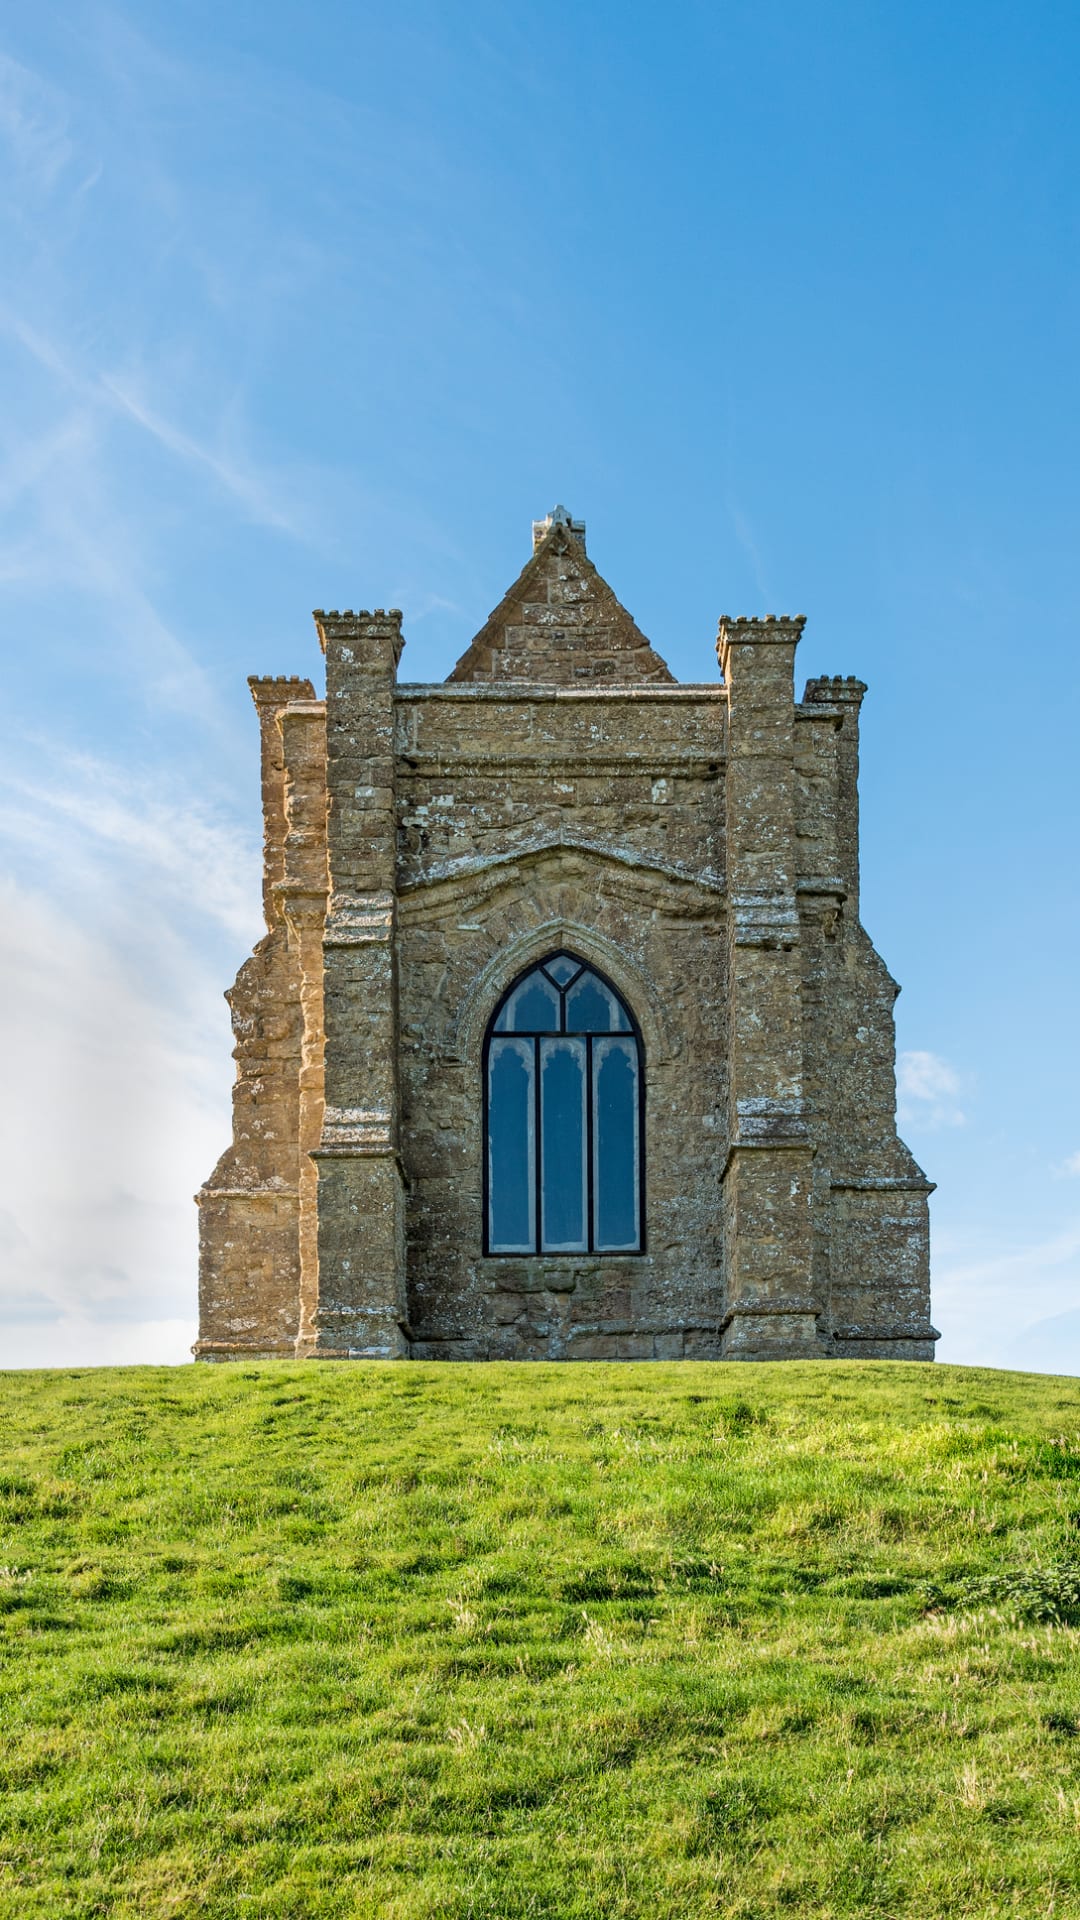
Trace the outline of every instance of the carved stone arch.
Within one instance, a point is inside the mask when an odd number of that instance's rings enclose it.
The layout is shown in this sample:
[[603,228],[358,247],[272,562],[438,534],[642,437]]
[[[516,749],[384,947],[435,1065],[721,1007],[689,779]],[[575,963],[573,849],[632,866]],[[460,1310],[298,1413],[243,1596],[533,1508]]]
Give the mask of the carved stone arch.
[[653,984],[622,948],[589,926],[559,915],[524,931],[497,952],[479,972],[461,1004],[453,1032],[455,1056],[479,1070],[486,1028],[498,1001],[517,976],[558,948],[566,948],[607,975],[638,1021],[647,1056],[657,1063],[670,1058],[673,1048],[667,1018]]

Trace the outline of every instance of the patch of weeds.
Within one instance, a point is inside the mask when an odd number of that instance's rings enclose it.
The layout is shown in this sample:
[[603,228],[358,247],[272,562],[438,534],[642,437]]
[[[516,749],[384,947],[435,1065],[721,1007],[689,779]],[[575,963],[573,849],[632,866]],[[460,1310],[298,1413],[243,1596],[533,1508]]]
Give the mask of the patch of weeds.
[[126,1694],[147,1695],[170,1693],[176,1684],[172,1676],[155,1668],[102,1668],[79,1674],[77,1682],[78,1697],[87,1699],[104,1698]]
[[751,1776],[733,1775],[715,1784],[701,1798],[697,1815],[699,1837],[705,1837],[710,1844],[741,1844],[755,1840],[761,1827],[774,1816],[778,1805],[777,1794]]
[[952,1597],[953,1604],[965,1608],[994,1607],[1034,1621],[1065,1625],[1080,1625],[1080,1565],[1079,1561],[1051,1563],[975,1575],[959,1582]]
[[621,1599],[651,1598],[657,1589],[656,1576],[639,1561],[627,1559],[581,1568],[558,1583],[557,1591],[559,1599],[572,1603]]

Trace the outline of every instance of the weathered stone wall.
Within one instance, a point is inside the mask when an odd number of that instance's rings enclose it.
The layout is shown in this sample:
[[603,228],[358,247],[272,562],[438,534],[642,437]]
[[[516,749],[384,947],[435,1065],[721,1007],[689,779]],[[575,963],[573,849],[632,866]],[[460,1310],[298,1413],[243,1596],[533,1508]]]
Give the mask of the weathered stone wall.
[[[398,685],[400,614],[317,614],[328,671],[325,704],[307,682],[253,681],[262,734],[267,934],[230,995],[237,1038],[233,1144],[202,1191],[201,1358],[246,1352],[472,1358],[860,1355],[930,1358],[927,1182],[895,1131],[893,982],[858,921],[858,724],[862,682],[815,679],[796,704],[792,672],[801,619],[724,620],[718,644],[722,683],[679,687],[585,555],[583,527],[560,510],[534,529],[534,557],[443,686]],[[646,1241],[643,1253],[525,1257],[483,1254],[482,1060],[486,1028],[503,992],[520,971],[563,946],[610,977],[636,1016],[644,1045]]]
[[[719,688],[503,690],[401,687],[397,701],[402,1155],[408,1181],[408,1307],[414,1354],[429,1357],[645,1357],[719,1353],[722,1319],[721,1177],[724,1157],[725,1019],[722,888],[724,700]],[[640,1256],[482,1256],[481,1054],[487,1022],[503,990],[527,964],[562,945],[609,975],[639,1019],[646,1054],[646,1252]]]
[[[292,1353],[298,1334],[301,1278],[300,1195],[303,1178],[301,1147],[301,1072],[305,1033],[300,954],[285,913],[286,845],[289,831],[282,715],[297,703],[315,701],[311,682],[294,677],[251,679],[260,726],[264,833],[264,910],[268,930],[228,994],[234,1032],[237,1073],[233,1096],[233,1140],[197,1198],[200,1208],[200,1359],[228,1358],[238,1353],[265,1354]],[[316,767],[316,792],[325,783]]]

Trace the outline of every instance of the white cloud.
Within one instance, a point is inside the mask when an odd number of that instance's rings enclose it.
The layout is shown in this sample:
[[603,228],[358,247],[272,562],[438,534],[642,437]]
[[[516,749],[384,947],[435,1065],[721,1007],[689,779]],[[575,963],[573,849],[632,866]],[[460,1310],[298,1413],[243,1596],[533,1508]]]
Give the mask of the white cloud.
[[1069,1312],[1054,1314],[1024,1327],[1013,1339],[1007,1349],[1008,1358],[1005,1363],[1019,1369],[1056,1374],[1080,1375],[1080,1308]]
[[959,1093],[959,1077],[947,1061],[929,1051],[914,1050],[901,1053],[898,1064],[898,1083],[901,1094],[905,1097],[918,1100],[935,1101],[943,1096],[951,1096]]
[[[1073,1371],[1072,1346],[1064,1343],[1056,1351],[1047,1326],[1062,1316],[1063,1305],[1080,1299],[1080,1221],[1077,1217],[1049,1236],[1014,1242],[1003,1248],[995,1243],[962,1259],[937,1239],[932,1272],[933,1313],[944,1335],[938,1357],[967,1364],[1026,1367],[1036,1370]],[[978,1232],[970,1226],[963,1234],[964,1249],[979,1248]]]
[[175,1365],[191,1361],[191,1348],[197,1336],[197,1319],[180,1318],[105,1324],[67,1314],[44,1327],[5,1325],[3,1331],[3,1356],[0,1367],[14,1369],[48,1367],[74,1368],[103,1365]]
[[900,1122],[926,1128],[965,1125],[966,1117],[958,1104],[962,1084],[958,1073],[947,1060],[929,1050],[912,1050],[899,1053],[897,1064],[898,1111]]
[[1080,1176],[1080,1150],[1066,1157],[1061,1170],[1066,1174],[1072,1176]]
[[235,825],[181,791],[164,775],[152,782],[88,755],[76,755],[43,740],[36,742],[39,764],[48,768],[51,778],[9,767],[0,771],[0,829],[12,850],[20,849],[48,867],[62,864],[66,892],[88,884],[101,899],[101,886],[122,899],[120,873],[125,864],[137,864],[151,884],[149,900],[186,914],[189,933],[193,934],[197,919],[207,919],[242,939],[250,935],[259,879],[256,849],[241,837]]
[[181,1359],[195,1317],[196,1213],[191,1197],[228,1141],[230,1034],[221,990],[259,931],[257,852],[229,821],[160,787],[94,762],[58,759],[55,784],[10,777],[0,795],[0,828],[6,828],[18,870],[0,883],[0,1054],[5,1062],[5,1098],[0,1108],[0,1161],[6,1177],[0,1223],[0,1366]]

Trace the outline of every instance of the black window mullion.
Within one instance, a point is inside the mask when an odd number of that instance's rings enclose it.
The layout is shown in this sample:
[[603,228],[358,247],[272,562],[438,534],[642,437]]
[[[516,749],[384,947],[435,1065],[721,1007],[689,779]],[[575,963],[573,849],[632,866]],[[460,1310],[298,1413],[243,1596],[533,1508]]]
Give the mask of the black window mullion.
[[635,1032],[634,1042],[637,1070],[636,1080],[637,1090],[638,1156],[638,1251],[643,1253],[645,1249],[645,1150],[646,1146],[645,1129],[645,1083],[643,1050],[640,1038]]
[[535,1035],[534,1040],[534,1059],[535,1063],[534,1082],[535,1118],[534,1122],[535,1150],[534,1156],[536,1189],[535,1198],[535,1222],[534,1251],[540,1253],[543,1248],[543,1226],[541,1209],[542,1199],[542,1113],[540,1035]]
[[594,1197],[594,1125],[593,1039],[591,1034],[585,1036],[586,1042],[586,1138],[585,1142],[587,1163],[587,1205],[588,1211],[587,1242],[589,1253],[593,1252],[595,1247]]

